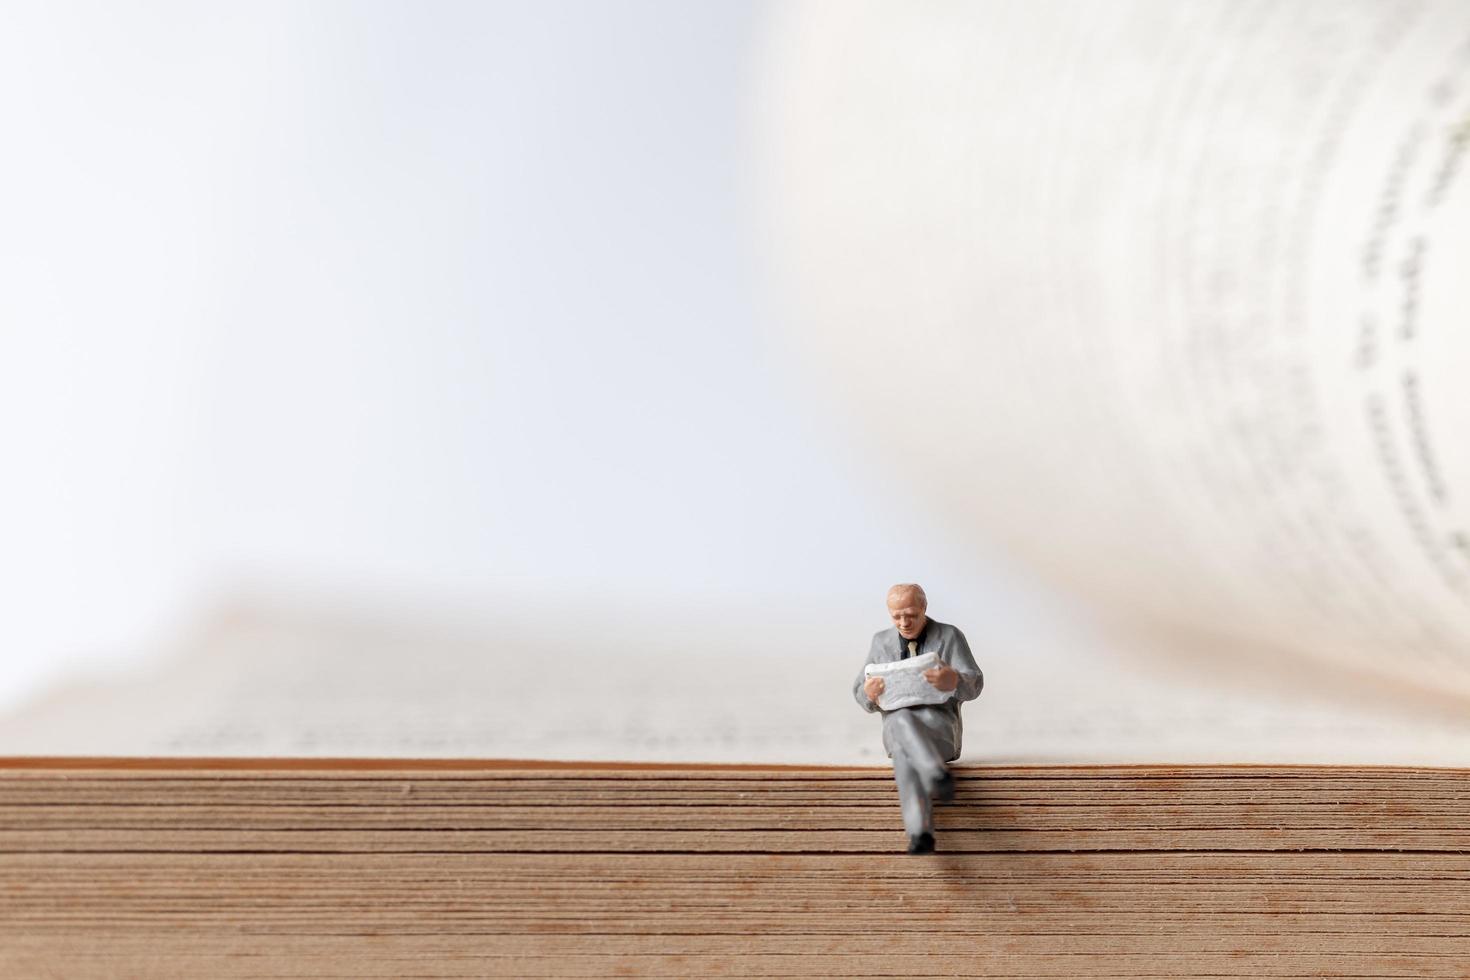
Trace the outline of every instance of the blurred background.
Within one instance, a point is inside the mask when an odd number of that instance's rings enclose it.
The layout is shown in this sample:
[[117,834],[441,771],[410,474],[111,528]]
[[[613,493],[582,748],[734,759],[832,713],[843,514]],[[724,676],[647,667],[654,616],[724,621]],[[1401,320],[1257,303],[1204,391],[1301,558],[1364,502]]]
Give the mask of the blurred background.
[[581,601],[743,616],[834,616],[833,652],[859,663],[891,581],[922,580],[941,618],[985,630],[1067,630],[1070,613],[990,559],[951,541],[842,411],[824,402],[791,351],[747,221],[753,206],[745,148],[766,3],[637,3],[7,3],[0,14],[0,109],[7,150],[0,158],[0,415],[5,473],[0,529],[0,706],[12,705],[76,668],[126,670],[241,595],[274,594],[314,603],[513,613],[521,601]]

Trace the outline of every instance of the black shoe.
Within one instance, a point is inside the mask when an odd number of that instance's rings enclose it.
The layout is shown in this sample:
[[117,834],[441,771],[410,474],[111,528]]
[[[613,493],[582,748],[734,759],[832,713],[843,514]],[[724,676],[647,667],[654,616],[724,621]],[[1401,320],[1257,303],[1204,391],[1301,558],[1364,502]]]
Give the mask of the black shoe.
[[947,771],[936,785],[933,794],[934,799],[942,803],[949,803],[954,800],[956,793],[956,786],[954,777]]
[[924,832],[918,835],[910,835],[908,849],[909,854],[920,854],[935,853],[935,839],[932,833]]

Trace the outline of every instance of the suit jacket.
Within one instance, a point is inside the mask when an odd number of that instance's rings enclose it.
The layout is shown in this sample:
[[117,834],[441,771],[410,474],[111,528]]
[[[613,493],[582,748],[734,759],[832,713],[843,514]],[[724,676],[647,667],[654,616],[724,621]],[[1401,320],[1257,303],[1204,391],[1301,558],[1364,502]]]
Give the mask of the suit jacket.
[[[937,652],[940,659],[959,673],[959,682],[951,697],[940,704],[915,706],[882,712],[885,721],[883,739],[885,749],[891,758],[894,750],[888,724],[889,717],[909,711],[932,736],[940,753],[948,762],[958,757],[961,750],[962,724],[960,716],[960,703],[976,698],[983,688],[983,674],[975,662],[964,634],[956,627],[930,619],[917,653]],[[865,665],[903,660],[907,645],[895,626],[874,634]],[[866,675],[860,670],[853,687],[854,699],[868,712],[880,711],[876,704],[868,700],[863,690]]]

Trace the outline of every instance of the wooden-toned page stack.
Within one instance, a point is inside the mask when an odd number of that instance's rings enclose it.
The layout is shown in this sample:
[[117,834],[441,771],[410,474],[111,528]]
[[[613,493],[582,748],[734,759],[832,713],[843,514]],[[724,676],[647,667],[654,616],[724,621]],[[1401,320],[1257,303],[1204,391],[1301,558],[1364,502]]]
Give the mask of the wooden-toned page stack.
[[192,762],[7,764],[0,787],[5,813],[0,958],[6,976],[308,977],[783,976],[1463,976],[1470,954],[1470,772],[1442,770],[1226,767],[962,768],[956,802],[940,810],[941,853],[914,859],[902,853],[892,781],[884,771],[807,768],[251,762]]

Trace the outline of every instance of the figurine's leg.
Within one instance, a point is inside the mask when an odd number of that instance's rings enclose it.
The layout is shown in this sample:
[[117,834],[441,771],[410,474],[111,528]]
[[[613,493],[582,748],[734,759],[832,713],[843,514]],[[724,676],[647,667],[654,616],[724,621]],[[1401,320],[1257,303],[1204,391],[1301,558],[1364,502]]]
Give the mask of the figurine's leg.
[[904,751],[900,750],[893,755],[894,772],[899,796],[902,816],[905,829],[911,839],[933,832],[932,805],[928,786]]
[[895,760],[900,751],[904,754],[925,784],[926,795],[931,794],[946,782],[949,774],[944,758],[935,746],[932,736],[908,709],[900,709],[889,714],[885,719],[885,735],[893,742]]

